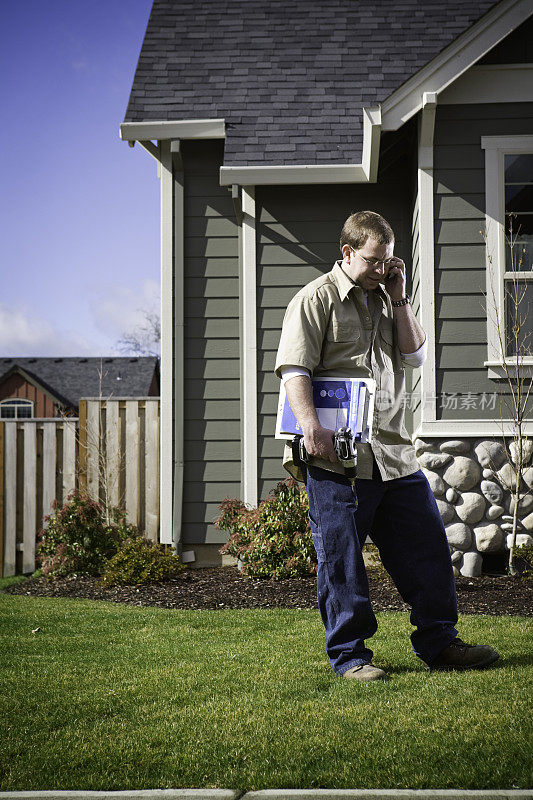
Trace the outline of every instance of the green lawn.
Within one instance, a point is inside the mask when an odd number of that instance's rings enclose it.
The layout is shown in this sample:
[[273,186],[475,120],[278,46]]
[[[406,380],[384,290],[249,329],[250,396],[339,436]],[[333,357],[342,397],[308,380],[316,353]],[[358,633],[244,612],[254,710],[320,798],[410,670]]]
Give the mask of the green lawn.
[[462,617],[459,630],[465,640],[491,642],[503,655],[501,662],[485,672],[428,674],[410,651],[410,625],[406,613],[379,614],[379,632],[374,636],[375,662],[389,671],[391,680],[363,685],[334,677],[325,655],[322,624],[316,611],[278,610],[230,611],[171,611],[74,600],[46,599],[0,594],[0,660],[2,739],[0,755],[2,790],[89,789],[98,790],[182,787],[220,787],[240,789],[281,788],[528,788],[531,784],[531,621],[520,617]]

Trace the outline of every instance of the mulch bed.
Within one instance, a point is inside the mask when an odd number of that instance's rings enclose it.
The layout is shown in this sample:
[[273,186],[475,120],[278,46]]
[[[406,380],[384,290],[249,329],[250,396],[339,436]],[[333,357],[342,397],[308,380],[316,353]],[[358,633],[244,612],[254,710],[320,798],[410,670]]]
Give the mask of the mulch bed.
[[[235,566],[200,569],[187,569],[176,578],[162,583],[137,587],[101,587],[96,578],[80,577],[49,580],[42,578],[32,578],[3,590],[9,594],[103,600],[139,606],[153,606],[172,609],[219,609],[274,608],[316,609],[316,578],[289,578],[280,580],[254,579],[243,578]],[[483,575],[477,578],[456,577],[459,613],[468,614],[509,615],[533,616],[533,581],[517,577]],[[371,597],[375,611],[407,611],[408,607],[400,598],[396,589],[383,570],[370,568],[368,571]]]

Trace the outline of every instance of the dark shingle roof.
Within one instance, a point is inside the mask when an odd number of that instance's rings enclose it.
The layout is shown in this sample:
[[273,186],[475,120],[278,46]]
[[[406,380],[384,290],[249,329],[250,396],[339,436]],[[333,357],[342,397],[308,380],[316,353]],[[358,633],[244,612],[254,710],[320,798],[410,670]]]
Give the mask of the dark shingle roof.
[[371,3],[355,0],[154,0],[125,118],[127,122],[221,118],[226,120],[225,165],[230,166],[260,164],[360,163],[362,147],[362,107],[380,103],[498,3],[493,0],[375,0]]
[[102,381],[102,397],[127,397],[148,396],[154,375],[157,368],[157,378],[156,395],[159,391],[159,374],[158,359],[154,357],[90,357],[84,358],[68,357],[14,358],[0,358],[0,384],[10,371],[19,366],[52,394],[64,403],[77,408],[80,397],[99,397],[99,375],[100,365],[103,376]]

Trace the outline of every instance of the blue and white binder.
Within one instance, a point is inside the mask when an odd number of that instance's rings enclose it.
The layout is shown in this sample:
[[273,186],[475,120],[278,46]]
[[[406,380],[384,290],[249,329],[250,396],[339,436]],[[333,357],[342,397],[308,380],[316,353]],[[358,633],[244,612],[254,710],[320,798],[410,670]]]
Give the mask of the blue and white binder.
[[[375,390],[375,380],[367,378],[345,378],[321,377],[312,379],[313,399],[320,424],[324,427],[333,430],[349,426],[356,442],[367,442],[371,441]],[[276,439],[291,439],[297,434],[303,433],[288,402],[284,384],[281,383],[276,428]]]

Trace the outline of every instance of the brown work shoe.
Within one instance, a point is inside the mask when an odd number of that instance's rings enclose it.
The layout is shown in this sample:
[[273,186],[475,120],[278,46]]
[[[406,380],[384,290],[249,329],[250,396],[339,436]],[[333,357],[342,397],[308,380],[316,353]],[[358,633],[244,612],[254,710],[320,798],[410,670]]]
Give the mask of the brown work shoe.
[[358,665],[351,668],[342,674],[343,678],[365,681],[382,680],[387,678],[386,672],[370,663],[365,663],[367,664]]
[[464,643],[458,636],[433,660],[427,664],[428,668],[432,671],[464,670],[484,668],[495,662],[499,657],[499,653],[494,649],[487,645],[471,645]]

